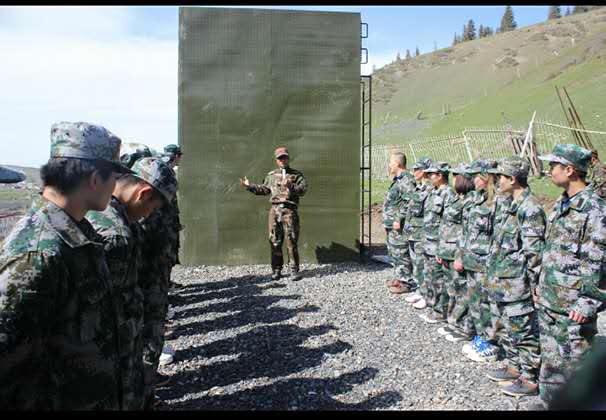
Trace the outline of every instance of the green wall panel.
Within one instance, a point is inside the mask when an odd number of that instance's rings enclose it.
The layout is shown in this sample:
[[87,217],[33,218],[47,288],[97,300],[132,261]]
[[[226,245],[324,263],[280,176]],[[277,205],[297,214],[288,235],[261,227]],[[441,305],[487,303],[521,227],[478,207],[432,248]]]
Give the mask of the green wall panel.
[[260,183],[267,172],[274,168],[273,149],[282,145],[289,147],[292,167],[304,172],[309,184],[309,191],[301,200],[299,211],[301,222],[299,248],[302,262],[340,261],[357,258],[356,240],[359,236],[360,92],[360,14],[343,13],[181,7],[179,19],[179,142],[184,154],[179,170],[181,219],[185,228],[182,234],[181,262],[186,265],[255,264],[270,262],[267,223],[268,197],[255,196],[239,187],[239,176],[247,176],[252,182]]

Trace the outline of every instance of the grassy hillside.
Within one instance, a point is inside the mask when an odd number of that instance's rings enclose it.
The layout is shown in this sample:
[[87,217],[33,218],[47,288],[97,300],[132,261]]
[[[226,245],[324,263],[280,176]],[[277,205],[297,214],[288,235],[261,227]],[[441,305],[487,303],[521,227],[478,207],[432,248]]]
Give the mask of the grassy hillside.
[[[557,121],[566,121],[554,90],[554,85],[566,86],[586,127],[606,131],[604,99],[606,90],[606,7],[587,13],[575,15],[468,42],[410,59],[392,63],[373,73],[373,144],[406,143],[412,138],[449,134],[473,127],[495,127],[510,123],[515,127],[525,127],[535,109],[539,118]],[[441,114],[446,105],[451,109],[447,116]]]

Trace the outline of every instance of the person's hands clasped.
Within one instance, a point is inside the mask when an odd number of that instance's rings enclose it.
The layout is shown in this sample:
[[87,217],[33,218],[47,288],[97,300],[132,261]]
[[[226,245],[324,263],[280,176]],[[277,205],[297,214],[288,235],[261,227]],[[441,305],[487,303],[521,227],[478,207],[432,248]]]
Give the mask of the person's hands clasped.
[[245,175],[244,178],[239,178],[240,182],[240,185],[245,188],[249,187],[250,186],[250,182]]
[[587,322],[588,320],[588,318],[587,318],[580,313],[573,310],[572,309],[569,313],[569,318],[574,321],[581,324]]

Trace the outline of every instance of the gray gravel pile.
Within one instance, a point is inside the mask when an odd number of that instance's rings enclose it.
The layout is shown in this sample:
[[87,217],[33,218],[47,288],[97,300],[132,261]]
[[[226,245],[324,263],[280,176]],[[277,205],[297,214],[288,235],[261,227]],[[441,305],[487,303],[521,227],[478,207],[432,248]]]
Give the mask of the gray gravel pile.
[[[293,282],[287,278],[272,282],[268,266],[260,266],[175,268],[172,279],[183,287],[171,293],[170,302],[176,313],[171,321],[167,340],[176,350],[174,362],[159,369],[172,380],[158,390],[158,396],[173,410],[211,409],[242,410],[310,410],[461,409],[508,410],[523,409],[537,397],[517,400],[503,395],[484,375],[486,369],[500,366],[500,362],[481,365],[461,355],[462,343],[449,343],[436,332],[440,324],[428,325],[418,318],[419,311],[404,302],[402,297],[389,294],[384,284],[393,272],[390,268],[379,264],[344,263],[331,265],[303,265],[303,280]],[[602,317],[600,327],[602,335],[606,329]]]

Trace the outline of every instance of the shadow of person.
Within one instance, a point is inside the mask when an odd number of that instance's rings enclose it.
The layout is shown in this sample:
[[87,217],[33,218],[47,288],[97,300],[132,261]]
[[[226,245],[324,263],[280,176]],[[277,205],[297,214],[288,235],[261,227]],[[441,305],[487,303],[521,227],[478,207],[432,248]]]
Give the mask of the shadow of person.
[[360,262],[360,255],[358,250],[346,246],[335,242],[331,242],[330,246],[326,247],[322,246],[317,246],[315,250],[316,258],[319,264],[352,261]]
[[169,404],[172,410],[287,410],[291,409],[306,410],[368,410],[389,407],[402,400],[402,396],[396,392],[386,392],[367,398],[362,401],[354,403],[346,403],[338,400],[338,396],[351,391],[355,385],[362,384],[375,377],[379,371],[368,367],[352,372],[345,373],[335,377],[299,378],[280,380],[268,385],[259,386],[240,391],[227,395],[210,395]]

